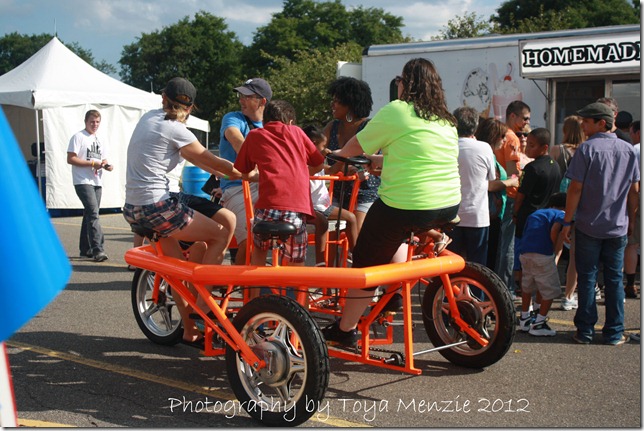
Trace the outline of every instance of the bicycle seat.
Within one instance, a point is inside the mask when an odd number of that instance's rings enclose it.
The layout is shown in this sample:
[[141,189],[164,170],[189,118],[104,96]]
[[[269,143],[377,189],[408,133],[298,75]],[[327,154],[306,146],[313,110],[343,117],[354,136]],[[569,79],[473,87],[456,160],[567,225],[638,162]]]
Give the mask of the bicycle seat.
[[157,232],[151,229],[144,227],[137,223],[134,223],[130,225],[131,229],[132,232],[141,236],[147,238],[152,241],[156,239],[155,234],[156,236]]
[[364,156],[356,156],[347,158],[345,157],[339,156],[333,153],[329,153],[326,157],[332,160],[350,165],[367,165],[371,163],[370,159]]
[[296,233],[297,229],[291,222],[267,221],[260,221],[254,225],[252,230],[254,234],[258,234],[263,242],[270,239],[278,239],[284,242],[291,236]]

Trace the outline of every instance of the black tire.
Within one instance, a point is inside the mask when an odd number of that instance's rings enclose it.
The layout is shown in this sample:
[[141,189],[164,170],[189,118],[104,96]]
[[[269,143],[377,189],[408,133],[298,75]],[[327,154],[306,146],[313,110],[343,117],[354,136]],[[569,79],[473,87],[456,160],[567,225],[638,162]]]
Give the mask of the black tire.
[[252,418],[270,426],[294,426],[305,422],[317,411],[317,407],[323,400],[328,384],[330,372],[328,350],[317,324],[303,307],[288,297],[273,295],[267,295],[259,297],[244,305],[232,322],[244,339],[260,358],[272,358],[270,365],[255,373],[234,349],[227,345],[226,363],[229,382],[238,400]]
[[[468,343],[441,350],[438,352],[454,364],[470,368],[482,368],[493,364],[502,358],[511,346],[516,332],[514,304],[511,295],[502,280],[493,272],[483,265],[467,262],[465,268],[460,272],[450,276],[450,282],[461,289],[456,298],[461,317],[490,343],[483,347],[458,328],[451,320],[442,282],[438,276],[428,285],[425,291],[422,306],[425,329],[434,347],[440,347],[469,339]],[[483,302],[472,295],[471,287],[477,287],[485,294]]]
[[138,325],[147,338],[155,343],[163,345],[174,345],[180,342],[183,336],[182,320],[171,294],[171,289],[162,279],[157,303],[153,302],[152,298],[154,283],[155,273],[137,268],[133,277],[131,297],[133,312]]

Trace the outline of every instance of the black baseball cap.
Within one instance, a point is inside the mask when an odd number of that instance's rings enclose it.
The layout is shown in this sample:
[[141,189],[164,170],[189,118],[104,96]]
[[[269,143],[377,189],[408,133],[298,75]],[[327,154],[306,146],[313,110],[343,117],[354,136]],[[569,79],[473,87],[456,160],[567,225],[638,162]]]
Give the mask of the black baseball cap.
[[258,95],[270,102],[272,95],[272,90],[268,82],[261,78],[251,78],[244,82],[242,86],[234,88],[233,90],[242,94],[246,96]]
[[163,91],[169,99],[170,99],[174,102],[190,107],[194,104],[196,97],[196,90],[192,83],[185,78],[175,77],[169,81]]

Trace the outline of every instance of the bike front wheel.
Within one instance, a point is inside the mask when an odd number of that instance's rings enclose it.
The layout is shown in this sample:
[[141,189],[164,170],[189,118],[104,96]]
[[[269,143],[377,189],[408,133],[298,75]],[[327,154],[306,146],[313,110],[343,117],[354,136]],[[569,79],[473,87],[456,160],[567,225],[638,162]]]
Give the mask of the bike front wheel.
[[440,354],[454,364],[470,368],[481,368],[494,364],[504,356],[512,344],[516,332],[514,304],[509,292],[502,280],[493,272],[483,265],[467,262],[465,267],[461,272],[450,275],[450,279],[461,318],[479,333],[481,337],[488,341],[487,346],[482,346],[459,327],[451,316],[448,301],[445,294],[445,287],[439,277],[430,282],[425,291],[422,305],[424,326],[431,341],[436,348],[453,344],[453,347],[439,350]]
[[227,346],[226,355],[226,364],[230,384],[237,398],[250,416],[266,425],[277,426],[293,426],[303,423],[313,415],[322,401],[329,382],[329,359],[327,347],[318,326],[303,307],[288,297],[273,295],[265,295],[257,298],[243,306],[233,320],[233,324],[244,340],[258,357],[266,362],[266,366],[257,371],[242,359],[241,355],[231,346]]

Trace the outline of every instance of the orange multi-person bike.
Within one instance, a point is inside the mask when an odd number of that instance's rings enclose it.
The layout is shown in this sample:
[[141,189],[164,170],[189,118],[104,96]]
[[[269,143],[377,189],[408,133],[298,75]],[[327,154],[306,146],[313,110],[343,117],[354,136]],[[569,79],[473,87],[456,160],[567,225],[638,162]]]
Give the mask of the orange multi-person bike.
[[[505,355],[512,343],[515,332],[513,301],[506,287],[494,273],[481,265],[465,262],[463,258],[448,251],[435,255],[432,241],[420,242],[424,235],[410,232],[407,261],[365,268],[331,267],[280,266],[280,251],[295,229],[288,223],[261,222],[252,229],[272,242],[271,266],[250,266],[204,265],[165,256],[151,232],[138,231],[152,239],[151,244],[126,251],[125,262],[140,268],[135,272],[132,289],[132,303],[137,323],[148,338],[158,344],[172,345],[181,342],[183,329],[173,298],[180,295],[204,320],[204,355],[225,357],[230,384],[242,407],[254,418],[266,424],[282,426],[298,425],[314,414],[305,404],[322,402],[328,383],[330,356],[414,374],[423,372],[413,363],[416,356],[436,351],[454,364],[479,369],[493,364]],[[317,322],[341,315],[346,290],[371,288],[382,285],[384,292],[361,319],[358,326],[362,336],[356,348],[327,347]],[[415,352],[412,328],[412,290],[417,287],[424,291],[421,307],[424,326],[433,348]],[[402,324],[403,352],[381,348],[394,342],[394,328]],[[387,311],[387,303],[396,293],[402,296],[402,312],[394,314]],[[247,292],[250,287],[261,287],[263,295],[249,301]],[[208,311],[196,308],[199,296],[207,303]],[[363,158],[344,159],[347,164],[365,162]],[[338,176],[336,180],[354,180],[355,176]]]

